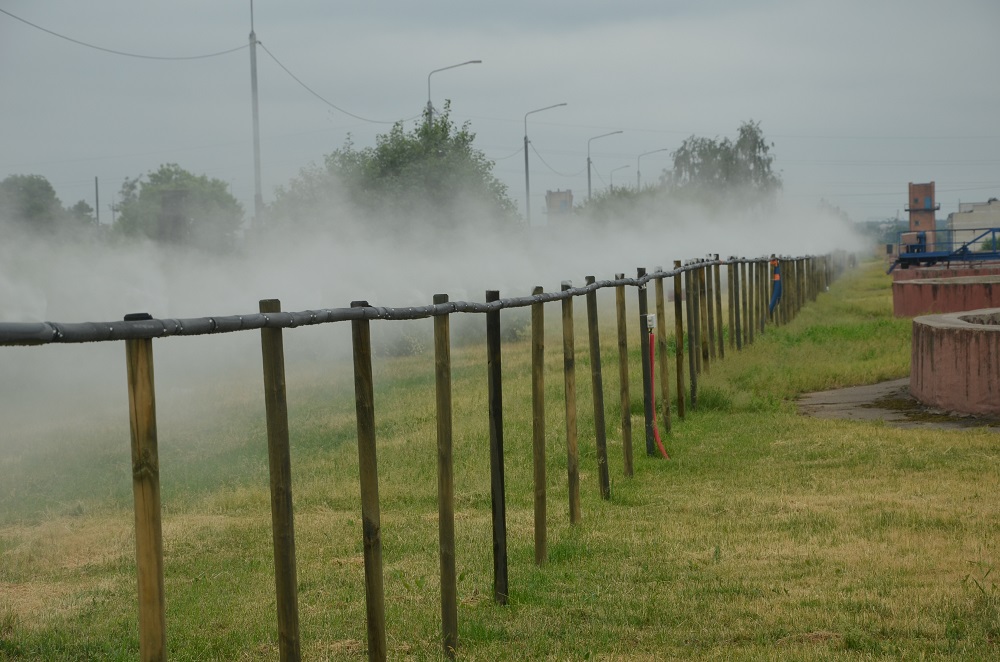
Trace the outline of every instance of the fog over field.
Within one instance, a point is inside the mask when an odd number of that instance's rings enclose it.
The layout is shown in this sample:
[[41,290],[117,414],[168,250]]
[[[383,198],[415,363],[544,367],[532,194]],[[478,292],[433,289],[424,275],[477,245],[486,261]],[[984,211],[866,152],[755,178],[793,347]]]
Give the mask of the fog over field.
[[[147,312],[158,318],[184,318],[254,313],[261,298],[279,298],[285,310],[347,307],[356,299],[382,307],[429,305],[434,293],[447,293],[452,300],[483,301],[486,289],[498,289],[503,297],[527,296],[535,284],[556,292],[564,279],[582,286],[586,275],[609,280],[619,271],[634,277],[636,267],[670,269],[673,261],[714,254],[755,257],[774,252],[787,255],[821,254],[834,249],[858,250],[864,246],[847,223],[813,210],[782,210],[710,218],[694,207],[666,218],[646,218],[610,228],[554,227],[529,231],[515,228],[495,235],[456,232],[438,236],[406,233],[376,239],[366,238],[341,222],[336,233],[314,226],[302,231],[277,231],[249,237],[234,255],[217,255],[191,248],[165,247],[146,240],[119,244],[24,235],[0,246],[0,294],[5,322],[56,321],[60,322],[115,321],[132,312]],[[124,347],[119,343],[0,348],[5,378],[0,389],[0,408],[7,423],[5,436],[14,434],[15,422],[27,423],[57,412],[75,416],[95,411],[125,417]],[[259,379],[259,332],[242,332],[219,336],[168,338],[155,343],[157,379],[160,397],[235,378]],[[285,331],[288,362],[343,359],[349,339],[348,323]],[[376,342],[390,336],[393,322],[375,322]]]
[[[0,180],[23,175],[44,177],[65,209],[78,201],[96,207],[98,233],[29,233],[0,211],[0,322],[120,320],[128,312],[183,318],[256,312],[260,298],[279,298],[285,310],[344,307],[359,299],[381,306],[426,305],[435,293],[480,302],[489,288],[505,297],[527,295],[536,284],[555,291],[562,280],[606,279],[709,254],[749,256],[823,254],[835,249],[870,250],[845,221],[892,218],[906,205],[906,182],[936,180],[942,210],[1000,193],[996,86],[989,83],[999,50],[990,30],[1000,16],[995,2],[962,0],[943,9],[939,3],[662,2],[510,4],[430,3],[254,3],[264,208],[271,207],[293,178],[349,142],[361,150],[377,144],[396,122],[411,131],[429,103],[439,116],[448,107],[456,127],[467,126],[516,213],[533,220],[488,233],[474,218],[445,232],[427,230],[428,219],[411,212],[375,224],[346,201],[326,200],[306,223],[263,218],[256,228],[249,49],[250,3],[12,1],[0,6]],[[782,185],[767,205],[708,205],[672,200],[669,205],[640,207],[615,224],[561,221],[545,213],[545,192],[572,190],[576,204],[614,189],[635,190],[669,180],[673,154],[689,137],[728,141],[745,121],[758,121]],[[0,349],[0,412],[7,424],[0,451],[20,420],[70,421],[74,411],[121,413],[125,403],[123,345],[109,344]],[[169,163],[214,180],[242,208],[242,230],[233,250],[216,252],[121,235],[111,224],[121,218],[126,183]],[[155,343],[160,395],[259,372],[258,333],[241,333],[209,338],[172,338]],[[347,324],[287,332],[287,359],[312,365],[327,352],[342,357]],[[524,146],[529,145],[531,195],[526,192]]]

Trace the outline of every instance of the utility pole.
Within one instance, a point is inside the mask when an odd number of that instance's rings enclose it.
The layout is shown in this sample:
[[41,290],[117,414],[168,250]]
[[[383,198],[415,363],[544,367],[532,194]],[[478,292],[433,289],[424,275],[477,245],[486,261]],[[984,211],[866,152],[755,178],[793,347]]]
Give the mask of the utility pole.
[[251,77],[254,162],[255,188],[253,226],[260,228],[262,224],[263,204],[261,178],[259,120],[256,54],[256,46],[257,42],[254,30],[253,15],[253,0],[250,1],[251,18],[251,29],[249,37]]
[[527,117],[531,114],[567,105],[566,102],[561,103],[530,111],[524,115],[524,151],[525,173],[525,187],[526,191],[525,198],[526,219],[529,229],[531,226],[530,197],[529,162],[528,153],[529,145],[529,141],[527,133]]
[[94,179],[95,189],[95,212],[96,224],[98,227],[100,226],[99,197],[98,178],[96,175]]

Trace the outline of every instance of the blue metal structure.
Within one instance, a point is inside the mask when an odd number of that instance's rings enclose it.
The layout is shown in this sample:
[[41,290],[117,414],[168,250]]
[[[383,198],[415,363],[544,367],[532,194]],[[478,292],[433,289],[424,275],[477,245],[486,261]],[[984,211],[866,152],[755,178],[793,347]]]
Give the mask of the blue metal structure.
[[941,263],[950,264],[954,262],[963,263],[1000,261],[1000,228],[979,228],[942,231],[908,231],[899,233],[896,257],[888,273],[899,267],[904,269],[914,266],[929,266]]

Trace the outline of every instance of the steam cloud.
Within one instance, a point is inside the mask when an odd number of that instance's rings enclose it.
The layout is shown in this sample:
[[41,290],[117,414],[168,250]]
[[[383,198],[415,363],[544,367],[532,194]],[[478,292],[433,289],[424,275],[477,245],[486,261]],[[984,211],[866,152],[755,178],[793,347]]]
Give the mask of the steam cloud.
[[[836,249],[858,250],[863,244],[847,223],[814,209],[734,212],[711,217],[698,207],[640,215],[617,224],[594,227],[567,222],[487,234],[480,229],[433,237],[423,236],[418,222],[407,218],[400,223],[412,231],[373,238],[343,221],[350,213],[340,208],[335,222],[321,219],[307,227],[249,235],[239,255],[216,255],[146,242],[126,243],[68,240],[22,234],[0,244],[0,298],[4,303],[1,321],[113,321],[130,312],[147,312],[161,319],[254,313],[261,298],[279,298],[284,310],[346,307],[355,299],[381,306],[427,305],[435,293],[448,293],[452,300],[483,301],[485,289],[498,289],[503,297],[528,295],[535,284],[555,292],[563,279],[582,286],[586,275],[608,280],[618,271],[634,276],[636,266],[671,268],[672,261],[714,253],[752,257],[772,253],[790,255],[821,254]],[[0,412],[6,423],[0,447],[15,445],[18,424],[33,425],[53,411],[101,413],[122,417],[125,388],[124,352],[119,342],[93,345],[0,348],[6,378],[0,388]],[[172,338],[156,343],[158,395],[189,389],[192,384],[248,373],[259,377],[259,336],[251,332],[201,338]],[[285,341],[289,362],[344,346],[350,330],[344,324],[289,331]]]

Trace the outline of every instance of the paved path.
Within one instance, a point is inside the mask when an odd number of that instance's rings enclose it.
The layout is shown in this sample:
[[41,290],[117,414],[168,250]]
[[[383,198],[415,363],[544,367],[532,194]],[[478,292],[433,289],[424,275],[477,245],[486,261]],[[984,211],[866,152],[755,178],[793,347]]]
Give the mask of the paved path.
[[985,427],[1000,432],[1000,420],[963,416],[955,416],[926,409],[909,394],[909,377],[876,384],[811,393],[801,396],[797,402],[800,413],[814,417],[859,420],[880,420],[890,425],[901,427],[952,429],[960,429],[972,427]]

